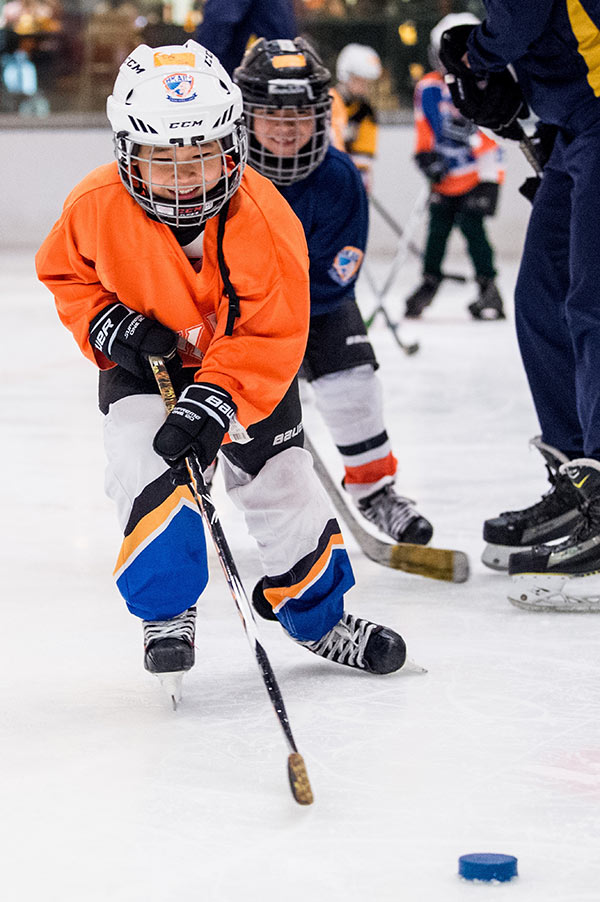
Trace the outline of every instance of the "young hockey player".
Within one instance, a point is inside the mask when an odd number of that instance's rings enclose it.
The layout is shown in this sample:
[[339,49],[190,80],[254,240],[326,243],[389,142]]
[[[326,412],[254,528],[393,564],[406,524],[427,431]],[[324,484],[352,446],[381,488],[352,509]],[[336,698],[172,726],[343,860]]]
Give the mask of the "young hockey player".
[[428,233],[423,263],[423,282],[407,299],[405,315],[410,318],[418,318],[435,297],[442,280],[441,269],[450,233],[456,225],[464,235],[479,287],[479,297],[467,307],[474,319],[504,319],[503,303],[495,282],[494,253],[485,229],[484,218],[495,214],[499,190],[504,174],[500,166],[500,151],[496,142],[477,128],[455,108],[443,77],[444,68],[439,59],[439,46],[442,33],[453,25],[479,22],[469,12],[445,16],[431,32],[429,50],[430,61],[435,70],[420,79],[416,86],[414,99],[416,136],[415,161],[431,184]]
[[[597,51],[600,38],[600,12],[597,4],[535,0],[520,5],[504,0],[486,0],[487,17],[481,25],[462,25],[443,34],[440,52],[448,72],[453,98],[464,115],[506,137],[522,141],[523,133],[516,119],[528,116],[528,105],[541,121],[556,128],[556,139],[533,202],[515,294],[515,316],[520,349],[542,431],[540,448],[551,465],[555,490],[527,509],[507,512],[485,523],[484,538],[499,545],[522,547],[509,561],[509,571],[519,580],[510,596],[523,606],[535,609],[600,610],[597,574],[600,569],[600,307],[597,296],[600,279],[600,234],[596,225],[600,217],[600,58]],[[538,544],[566,535],[561,544]],[[518,84],[506,67],[512,63]]]
[[310,268],[311,321],[303,369],[315,392],[316,401],[346,466],[344,485],[363,516],[396,541],[426,544],[432,535],[432,525],[417,512],[410,500],[397,494],[393,486],[397,467],[383,419],[381,384],[375,374],[377,362],[355,299],[354,288],[367,240],[368,204],[360,176],[349,156],[329,146],[330,74],[309,44],[302,37],[291,41],[259,41],[248,51],[233,77],[241,88],[249,134],[249,160],[252,166],[275,183],[303,224],[308,243]]
[[[55,296],[60,319],[73,333],[84,355],[100,368],[100,407],[104,414],[108,493],[117,505],[124,538],[116,569],[116,582],[131,612],[144,621],[145,667],[154,674],[183,673],[193,665],[196,603],[208,580],[202,522],[187,486],[179,485],[183,459],[192,452],[206,469],[221,448],[225,483],[258,545],[264,571],[263,594],[290,636],[320,656],[377,674],[400,669],[406,652],[402,638],[393,631],[344,612],[344,595],[355,582],[339,528],[302,443],[301,413],[296,376],[306,345],[309,311],[307,249],[301,225],[271,183],[246,166],[247,144],[240,92],[214,56],[192,40],[181,46],[139,47],[123,62],[106,110],[113,129],[117,161],[92,171],[68,196],[62,215],[36,256],[38,275]],[[151,353],[166,359],[179,398],[168,418],[147,359]]]
[[368,193],[372,188],[372,165],[377,149],[378,127],[376,114],[370,99],[371,86],[381,76],[382,70],[380,57],[372,47],[352,42],[344,47],[337,58],[336,67],[337,86],[333,89],[338,95],[344,106],[344,122],[341,128],[343,136],[343,144],[340,148],[349,153],[360,173]]

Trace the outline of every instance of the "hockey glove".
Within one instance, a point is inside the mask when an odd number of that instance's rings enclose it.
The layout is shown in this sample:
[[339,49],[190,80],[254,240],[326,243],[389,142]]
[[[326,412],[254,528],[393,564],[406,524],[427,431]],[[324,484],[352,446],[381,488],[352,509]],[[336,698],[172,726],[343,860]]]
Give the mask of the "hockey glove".
[[229,393],[215,385],[208,383],[195,383],[184,389],[176,404],[155,436],[153,446],[156,453],[163,458],[172,469],[172,478],[176,485],[188,483],[188,477],[185,459],[190,453],[195,454],[202,470],[206,469],[213,461],[235,414],[236,408]]
[[447,171],[447,165],[443,155],[435,151],[430,152],[423,152],[415,154],[415,161],[420,169],[432,184],[437,184],[443,179]]
[[165,358],[171,379],[181,367],[182,363],[177,353],[177,334],[157,321],[136,312],[117,301],[99,312],[92,321],[89,328],[89,339],[92,347],[114,363],[124,368],[138,378],[145,379],[152,375],[147,358],[150,354]]
[[529,110],[518,84],[508,69],[497,72],[488,72],[483,76],[475,74],[466,64],[463,59],[467,51],[467,40],[475,25],[460,25],[450,29],[442,34],[439,56],[447,72],[445,78],[455,106],[463,115],[480,126],[491,129],[501,137],[516,140],[522,138],[522,129],[516,118],[527,118]]
[[473,213],[482,216],[493,216],[496,212],[499,194],[499,187],[498,183],[492,182],[481,182],[462,196],[460,206],[460,212]]

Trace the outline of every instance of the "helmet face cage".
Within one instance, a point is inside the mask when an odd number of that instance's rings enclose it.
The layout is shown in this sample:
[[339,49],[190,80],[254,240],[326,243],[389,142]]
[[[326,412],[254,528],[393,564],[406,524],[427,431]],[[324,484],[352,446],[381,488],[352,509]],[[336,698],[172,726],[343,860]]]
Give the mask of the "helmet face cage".
[[[241,120],[234,123],[232,132],[227,136],[210,140],[192,139],[190,145],[184,145],[182,141],[174,139],[169,146],[144,145],[126,133],[117,133],[114,138],[115,153],[122,182],[129,193],[151,218],[175,228],[198,227],[217,214],[239,186],[247,158],[247,136],[245,126]],[[190,147],[197,148],[198,153],[191,154],[185,151]],[[192,181],[189,175],[193,168],[195,175]]]
[[[331,98],[328,94],[325,99],[310,105],[298,105],[268,106],[251,102],[245,103],[244,112],[250,137],[248,155],[249,162],[256,170],[279,186],[290,185],[305,178],[320,165],[330,144]],[[281,152],[277,139],[284,138],[290,153]]]
[[326,154],[330,139],[331,97],[329,93],[331,74],[323,65],[312,45],[302,37],[292,40],[268,40],[261,38],[253,44],[234,73],[234,80],[241,90],[244,103],[244,112],[249,134],[249,162],[258,171],[279,186],[290,185],[305,178],[317,168]]

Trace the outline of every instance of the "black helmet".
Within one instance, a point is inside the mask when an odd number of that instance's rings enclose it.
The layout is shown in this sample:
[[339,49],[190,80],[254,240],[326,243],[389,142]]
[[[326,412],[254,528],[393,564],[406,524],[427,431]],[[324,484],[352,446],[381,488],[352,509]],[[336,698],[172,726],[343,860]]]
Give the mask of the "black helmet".
[[[244,103],[244,113],[250,137],[248,160],[253,167],[278,185],[288,185],[307,177],[321,163],[329,144],[331,97],[329,93],[331,74],[322,63],[314,48],[303,37],[292,40],[266,40],[262,38],[253,44],[232,77],[241,89]],[[288,128],[296,126],[298,136],[309,131],[306,141],[289,153],[268,150],[257,138],[257,131],[262,134],[268,122],[271,128],[278,121],[285,120]]]

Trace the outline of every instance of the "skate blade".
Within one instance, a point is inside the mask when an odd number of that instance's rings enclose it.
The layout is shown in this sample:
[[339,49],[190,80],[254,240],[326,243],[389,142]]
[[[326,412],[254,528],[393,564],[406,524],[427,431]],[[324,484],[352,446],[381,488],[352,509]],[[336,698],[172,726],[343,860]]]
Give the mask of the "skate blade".
[[504,572],[508,570],[509,560],[511,554],[529,550],[532,546],[508,546],[492,544],[487,544],[482,554],[481,559],[482,563],[492,570]]
[[515,607],[529,611],[563,613],[600,613],[600,593],[598,579],[594,579],[594,585],[586,583],[592,577],[573,577],[566,574],[520,574],[512,578],[512,585],[507,598]]
[[428,670],[417,663],[413,659],[407,658],[402,668],[403,671],[411,673],[424,674],[428,673]]
[[174,711],[176,711],[178,705],[182,699],[182,690],[183,672],[168,672],[164,673],[156,674],[163,689],[170,699]]

